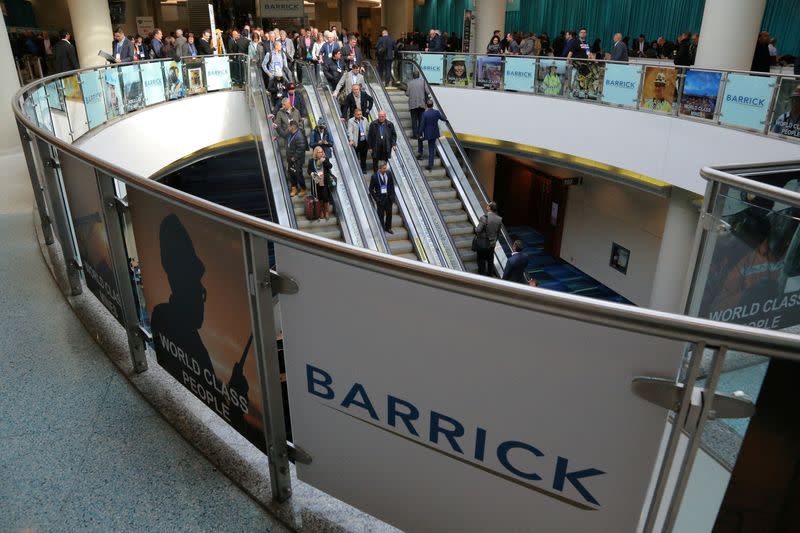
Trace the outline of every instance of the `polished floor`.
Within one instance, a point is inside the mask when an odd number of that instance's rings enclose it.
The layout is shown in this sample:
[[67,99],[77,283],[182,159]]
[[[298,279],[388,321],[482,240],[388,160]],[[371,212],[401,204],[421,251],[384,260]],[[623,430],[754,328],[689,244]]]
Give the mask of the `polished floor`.
[[44,262],[34,236],[31,191],[23,156],[0,157],[4,175],[0,185],[0,361],[0,531],[285,531],[284,527],[223,475],[167,424],[123,377],[82,326],[57,288]]

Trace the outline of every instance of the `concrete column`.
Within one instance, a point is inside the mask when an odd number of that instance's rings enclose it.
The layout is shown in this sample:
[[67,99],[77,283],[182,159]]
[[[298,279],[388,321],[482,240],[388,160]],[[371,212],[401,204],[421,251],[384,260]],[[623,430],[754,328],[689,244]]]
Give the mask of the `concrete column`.
[[650,307],[656,310],[684,314],[684,289],[690,267],[689,262],[699,218],[700,207],[691,202],[696,195],[673,186],[668,209],[651,294]]
[[11,103],[14,95],[20,87],[14,59],[12,52],[6,25],[2,22],[0,32],[0,77],[6,81],[0,85],[0,125],[0,155],[5,155],[13,153],[18,153],[21,149],[19,135],[13,115]]
[[412,0],[385,0],[382,4],[382,22],[387,28],[391,37],[395,39],[399,39],[402,33],[406,33],[412,31],[413,19],[413,4]]
[[357,8],[357,0],[341,0],[341,21],[344,28],[351,32],[359,31],[358,25]]
[[470,160],[472,166],[479,180],[482,184],[490,200],[494,200],[494,194],[495,176],[497,153],[478,149],[467,149],[467,154]]
[[113,31],[111,25],[109,8],[107,0],[67,0],[79,62],[82,68],[101,66],[107,62],[96,54],[101,50],[112,54]]
[[498,0],[475,0],[475,39],[476,45],[474,50],[478,53],[485,53],[487,44],[488,44],[495,30],[500,30],[502,35],[505,31],[505,8],[506,2]]
[[702,68],[750,70],[758,34],[761,30],[766,0],[706,0],[705,4],[695,65]]

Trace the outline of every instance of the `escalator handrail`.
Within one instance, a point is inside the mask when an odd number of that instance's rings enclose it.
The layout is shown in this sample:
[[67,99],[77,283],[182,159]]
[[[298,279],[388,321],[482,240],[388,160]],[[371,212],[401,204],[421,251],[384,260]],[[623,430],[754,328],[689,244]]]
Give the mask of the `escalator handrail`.
[[[452,139],[463,162],[469,174],[469,178],[475,185],[481,197],[477,199],[485,205],[490,202],[488,195],[482,183],[478,178],[464,149],[448,117],[440,103],[420,66],[413,60],[401,57],[397,62],[397,69],[402,68],[402,63],[409,63],[424,81],[426,94],[430,95],[436,109],[440,110],[444,116],[444,121]],[[474,224],[476,228],[480,217],[484,213],[474,213],[471,205],[464,201],[465,207],[470,215],[470,217],[474,216]],[[510,251],[511,248],[511,241],[505,226],[502,226],[500,235]],[[504,260],[507,256],[501,246],[500,252],[495,253],[502,253]],[[502,261],[503,266],[506,261]]]
[[[264,112],[264,116],[258,118],[267,122],[268,134],[268,139],[264,139],[260,131],[255,132],[257,139],[260,135],[263,144],[271,148],[276,167],[276,174],[274,178],[278,180],[277,188],[273,180],[273,174],[267,168],[268,179],[272,185],[273,196],[276,189],[280,191],[283,206],[286,210],[287,220],[291,228],[297,228],[297,222],[293,204],[289,195],[286,174],[279,148],[275,139],[277,133],[272,126],[272,122],[268,117],[272,112],[268,94],[263,83],[263,77],[258,66],[251,66],[251,73],[250,77],[253,97],[256,101],[257,106],[260,100],[261,107],[255,110],[259,113]],[[280,219],[274,221],[280,224]]]
[[331,126],[336,132],[352,174],[358,174],[358,179],[353,184],[353,191],[358,197],[359,202],[364,212],[368,227],[363,229],[364,234],[368,232],[374,241],[374,249],[384,253],[390,253],[390,249],[384,232],[377,218],[377,213],[363,184],[363,174],[359,163],[355,158],[355,153],[350,147],[345,129],[342,123],[340,110],[329,88],[320,82],[317,90],[323,93],[331,111],[331,117],[336,124]]
[[[442,246],[437,246],[436,251],[443,265],[454,269],[465,270],[463,262],[453,239],[442,216],[432,192],[419,163],[415,158],[411,157],[413,170],[406,168],[408,176],[415,172],[422,177],[421,181],[425,188],[424,192],[430,200],[433,213],[429,213],[430,209],[419,209],[424,222],[433,235],[437,236],[442,243],[450,248],[451,254],[446,254]],[[365,61],[365,66],[382,91],[390,111],[395,121],[396,128],[403,128],[398,119],[398,114],[384,86],[373,65]],[[424,207],[421,196],[424,193],[420,191],[413,180],[410,188],[415,197],[414,199],[420,207]],[[403,131],[399,131],[397,136],[401,138],[406,144],[413,157],[413,150],[408,139]],[[435,231],[436,227],[429,218],[433,216],[437,217],[441,231]],[[408,163],[399,153],[397,158],[402,166],[406,167]],[[453,264],[447,256],[452,256]],[[378,103],[376,98],[376,108]]]

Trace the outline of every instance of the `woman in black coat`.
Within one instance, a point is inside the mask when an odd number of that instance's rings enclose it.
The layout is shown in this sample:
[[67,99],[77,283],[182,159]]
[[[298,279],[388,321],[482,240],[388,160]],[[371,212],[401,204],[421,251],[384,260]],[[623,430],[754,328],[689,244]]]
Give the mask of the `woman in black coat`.
[[331,172],[332,166],[325,156],[325,153],[322,147],[318,146],[314,148],[312,157],[309,161],[307,171],[311,178],[312,190],[312,195],[318,199],[320,203],[321,211],[320,216],[327,220],[330,215],[330,205],[334,178]]

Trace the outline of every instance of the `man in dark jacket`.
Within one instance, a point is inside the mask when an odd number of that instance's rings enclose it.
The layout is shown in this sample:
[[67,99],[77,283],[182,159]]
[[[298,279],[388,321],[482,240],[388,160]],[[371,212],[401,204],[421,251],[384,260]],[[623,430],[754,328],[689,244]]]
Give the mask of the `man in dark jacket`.
[[487,243],[487,248],[477,248],[477,260],[480,275],[495,276],[493,265],[494,250],[502,227],[502,218],[496,213],[497,207],[496,202],[489,202],[486,207],[486,214],[481,217],[475,232],[478,236],[485,236]]
[[688,32],[684,32],[679,36],[677,50],[674,60],[674,64],[677,66],[689,66],[691,63],[691,52],[690,54],[691,34]]
[[382,35],[378,41],[376,48],[378,56],[378,66],[379,74],[385,85],[389,85],[391,82],[392,66],[395,50],[395,41],[391,38],[387,29],[382,29]]
[[385,160],[381,160],[377,166],[377,168],[370,181],[369,190],[370,195],[376,203],[377,214],[380,222],[387,233],[393,234],[392,228],[392,206],[395,196],[395,179],[392,171],[388,170],[388,164]]
[[508,260],[505,267],[502,278],[504,280],[520,283],[527,283],[525,277],[525,269],[528,263],[528,258],[521,253],[524,246],[522,240],[515,240],[512,246],[512,255]]
[[306,193],[306,187],[303,169],[305,154],[308,149],[308,144],[304,132],[299,129],[299,125],[297,121],[292,120],[289,124],[289,129],[287,137],[287,147],[286,151],[287,165],[287,174],[291,185],[290,196],[294,196],[298,194],[303,197]]
[[751,71],[769,73],[770,71],[771,59],[769,53],[769,44],[770,38],[768,32],[761,32],[758,36],[751,67]]
[[433,168],[433,166],[437,140],[440,136],[440,132],[438,122],[445,119],[440,111],[433,108],[433,102],[429,100],[426,104],[427,109],[422,115],[418,134],[420,138],[426,140],[428,144],[428,164],[426,168],[430,172]]
[[62,30],[60,33],[60,40],[54,45],[53,49],[55,73],[59,73],[78,69],[79,67],[75,46],[70,41],[71,35],[67,32]]
[[114,57],[116,63],[125,63],[133,61],[133,44],[126,38],[122,28],[118,28],[114,34],[114,41],[112,44],[112,54]]
[[379,161],[386,161],[390,159],[393,150],[396,150],[397,136],[395,127],[386,117],[386,111],[381,110],[378,116],[378,120],[374,121],[370,124],[367,136],[367,142],[372,152],[373,164],[373,171],[377,171],[379,166]]
[[204,30],[200,39],[196,42],[197,54],[200,55],[209,55],[213,54],[212,48],[210,43],[210,39],[211,33],[210,29]]
[[431,28],[427,42],[427,46],[426,51],[431,52],[445,52],[443,39],[441,35],[439,35],[438,31]]
[[324,74],[332,90],[334,90],[346,69],[346,65],[342,58],[342,54],[341,49],[338,48],[334,50],[331,58],[326,60],[323,67]]
[[368,116],[373,106],[374,101],[372,97],[361,90],[360,84],[353,84],[351,92],[345,99],[341,107],[342,117],[345,121],[355,116],[355,109],[361,109],[365,117]]

